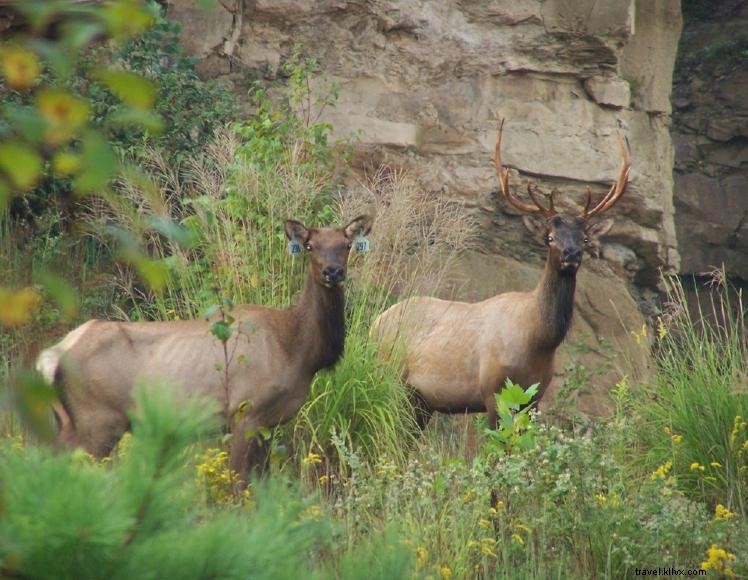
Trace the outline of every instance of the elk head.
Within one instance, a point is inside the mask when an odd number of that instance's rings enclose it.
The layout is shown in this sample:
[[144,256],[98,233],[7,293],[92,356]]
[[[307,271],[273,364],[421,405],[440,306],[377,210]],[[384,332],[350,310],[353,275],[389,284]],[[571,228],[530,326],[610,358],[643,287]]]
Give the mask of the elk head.
[[620,137],[620,148],[621,162],[617,178],[605,196],[593,208],[591,188],[587,187],[587,200],[582,212],[577,216],[563,217],[555,211],[553,198],[555,190],[549,196],[547,206],[542,203],[533,185],[528,182],[527,189],[532,205],[518,200],[510,191],[508,181],[509,170],[502,165],[500,153],[504,122],[502,119],[495,151],[495,164],[502,194],[511,205],[528,215],[523,216],[524,225],[532,232],[541,234],[549,250],[549,257],[558,270],[564,272],[575,273],[581,264],[583,250],[591,244],[593,239],[603,235],[612,227],[612,220],[590,221],[594,216],[598,216],[612,207],[624,193],[627,185],[631,164],[628,148],[624,140]]
[[311,274],[317,283],[327,288],[332,288],[337,286],[345,280],[347,272],[347,260],[354,241],[357,237],[367,235],[371,229],[372,220],[369,216],[363,215],[356,218],[343,228],[307,228],[300,222],[293,220],[285,221],[285,233],[289,240],[297,240],[310,256]]

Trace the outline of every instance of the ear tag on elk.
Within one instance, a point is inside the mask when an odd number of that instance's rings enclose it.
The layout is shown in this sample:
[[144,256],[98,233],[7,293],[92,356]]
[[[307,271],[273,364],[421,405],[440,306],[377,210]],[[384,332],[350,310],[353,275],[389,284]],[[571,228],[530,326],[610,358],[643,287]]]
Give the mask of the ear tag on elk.
[[300,255],[302,252],[302,246],[298,239],[294,235],[291,239],[288,244],[288,253],[293,256]]
[[370,243],[367,237],[361,231],[355,240],[354,246],[357,253],[367,253],[370,249]]

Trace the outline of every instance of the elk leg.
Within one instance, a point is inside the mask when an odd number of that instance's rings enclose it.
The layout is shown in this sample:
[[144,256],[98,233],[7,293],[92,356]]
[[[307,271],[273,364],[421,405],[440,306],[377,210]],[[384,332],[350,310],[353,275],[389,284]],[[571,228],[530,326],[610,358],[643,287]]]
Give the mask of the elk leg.
[[416,390],[411,388],[410,390],[409,399],[414,411],[416,423],[420,432],[425,429],[433,415],[433,411],[430,406],[421,395]]
[[69,447],[74,446],[81,446],[88,452],[99,459],[109,455],[116,443],[128,427],[129,423],[127,416],[120,412],[109,409],[98,409],[85,415],[85,420],[82,413],[76,414],[76,425],[75,429],[63,427],[58,438],[61,443]]
[[233,430],[229,454],[229,465],[232,471],[236,473],[239,479],[238,486],[241,490],[246,487],[251,470],[258,475],[263,475],[269,459],[269,445],[259,434],[252,432],[257,429],[256,422],[248,417],[237,424]]

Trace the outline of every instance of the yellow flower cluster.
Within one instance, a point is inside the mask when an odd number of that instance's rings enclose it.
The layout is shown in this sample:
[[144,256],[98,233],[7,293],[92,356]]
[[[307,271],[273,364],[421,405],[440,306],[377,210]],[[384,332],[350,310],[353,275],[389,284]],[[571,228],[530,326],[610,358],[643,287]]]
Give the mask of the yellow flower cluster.
[[238,475],[228,467],[228,453],[222,449],[208,448],[198,458],[196,469],[197,476],[204,484],[210,500],[218,505],[225,505],[233,503],[238,499],[245,504],[249,504],[251,500],[251,494],[248,488],[243,490],[239,498],[235,491]]
[[654,479],[658,479],[656,478],[664,479],[672,468],[672,461],[667,461],[666,463],[658,467],[650,476]]
[[722,574],[727,577],[732,578],[736,576],[733,570],[728,564],[736,559],[735,555],[719,547],[713,543],[707,552],[707,559],[701,563],[701,570],[707,570],[712,569]]
[[302,465],[307,467],[317,465],[322,462],[322,457],[318,454],[314,452],[310,451],[307,456],[302,459]]
[[447,566],[441,566],[439,569],[439,573],[440,577],[444,580],[449,580],[452,578],[453,574],[451,569]]
[[703,465],[698,462],[694,462],[690,464],[690,470],[693,471],[702,471],[702,472],[706,469]]
[[736,513],[731,511],[722,504],[717,504],[715,507],[715,519],[723,521],[729,520],[735,517]]

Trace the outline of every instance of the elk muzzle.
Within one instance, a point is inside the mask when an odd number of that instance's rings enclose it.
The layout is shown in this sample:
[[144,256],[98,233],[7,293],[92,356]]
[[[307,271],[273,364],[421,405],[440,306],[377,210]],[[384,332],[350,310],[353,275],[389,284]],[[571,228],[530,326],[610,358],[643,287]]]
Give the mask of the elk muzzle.
[[336,286],[344,281],[346,277],[346,271],[344,267],[338,266],[326,266],[322,272],[322,276],[325,286],[330,287]]

